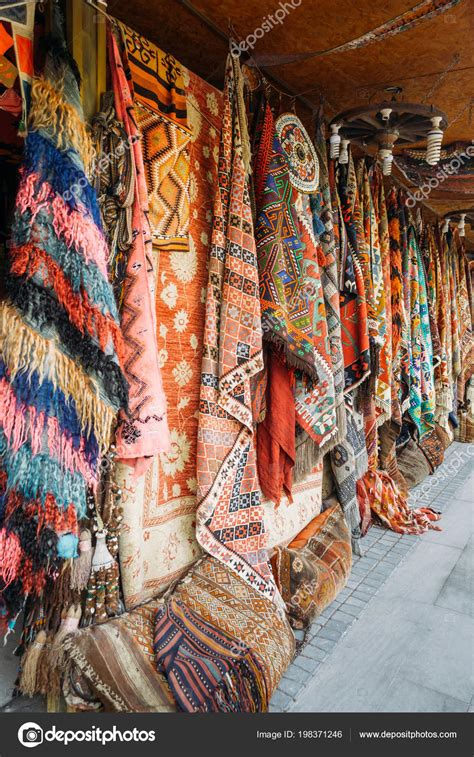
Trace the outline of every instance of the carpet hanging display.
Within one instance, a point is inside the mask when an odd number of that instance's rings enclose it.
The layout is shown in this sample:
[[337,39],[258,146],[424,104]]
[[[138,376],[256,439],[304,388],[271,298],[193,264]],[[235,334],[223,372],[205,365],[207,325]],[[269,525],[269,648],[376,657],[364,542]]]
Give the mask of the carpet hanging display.
[[266,597],[271,599],[277,594],[266,553],[267,540],[257,479],[250,385],[251,378],[263,369],[262,336],[257,262],[248,184],[248,165],[244,160],[243,145],[248,144],[247,126],[243,120],[242,75],[238,61],[229,55],[226,69],[223,121],[219,154],[219,169],[210,254],[203,352],[197,459],[198,505],[196,530],[198,541],[204,549],[233,570]]

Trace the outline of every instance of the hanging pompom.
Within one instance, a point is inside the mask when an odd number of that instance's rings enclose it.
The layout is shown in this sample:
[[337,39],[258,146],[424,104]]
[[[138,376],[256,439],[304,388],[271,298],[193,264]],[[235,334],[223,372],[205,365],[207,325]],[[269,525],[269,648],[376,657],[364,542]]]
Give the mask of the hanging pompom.
[[30,697],[34,696],[37,692],[37,677],[40,658],[45,648],[47,637],[46,632],[42,630],[38,634],[34,642],[31,644],[23,658],[19,687],[23,694]]
[[71,533],[67,533],[61,535],[58,540],[57,545],[57,553],[59,558],[65,559],[69,559],[76,558],[78,555],[77,549],[78,545],[78,537]]
[[93,552],[92,547],[91,532],[87,529],[83,529],[80,535],[78,547],[79,556],[72,562],[71,577],[71,589],[79,591],[85,589],[91,573]]

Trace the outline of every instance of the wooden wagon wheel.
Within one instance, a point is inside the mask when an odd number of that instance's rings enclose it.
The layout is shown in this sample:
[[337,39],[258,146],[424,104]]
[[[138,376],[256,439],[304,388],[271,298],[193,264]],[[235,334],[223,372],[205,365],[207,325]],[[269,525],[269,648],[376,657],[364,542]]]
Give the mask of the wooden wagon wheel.
[[[354,108],[340,113],[332,120],[330,125],[341,124],[339,131],[342,137],[363,145],[379,141],[377,137],[381,131],[397,134],[397,144],[403,145],[414,144],[425,139],[432,126],[431,118],[436,117],[441,118],[440,126],[444,131],[447,126],[447,119],[445,114],[436,107],[413,103],[390,101]],[[381,112],[385,109],[391,109],[390,115],[385,120]]]

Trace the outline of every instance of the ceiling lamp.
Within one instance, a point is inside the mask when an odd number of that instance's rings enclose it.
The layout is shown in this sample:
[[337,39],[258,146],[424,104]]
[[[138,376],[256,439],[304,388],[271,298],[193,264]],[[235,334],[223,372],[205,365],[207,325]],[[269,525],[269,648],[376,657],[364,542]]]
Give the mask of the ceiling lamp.
[[[443,133],[447,126],[447,119],[444,113],[433,106],[411,103],[399,102],[394,99],[377,104],[371,104],[345,111],[337,115],[331,122],[330,155],[334,160],[338,157],[332,147],[331,139],[335,133],[341,140],[341,147],[345,139],[365,147],[374,144],[378,147],[377,155],[381,163],[384,176],[391,173],[394,146],[408,146],[426,140],[426,161],[433,166],[440,160]],[[397,94],[401,91],[399,87],[387,89]]]
[[460,237],[465,237],[466,220],[473,229],[474,227],[474,208],[469,209],[463,209],[452,211],[444,216],[444,223],[442,229],[443,234],[448,232],[450,222],[457,223],[457,227]]
[[351,140],[343,138],[341,142],[339,157],[339,164],[346,164],[349,162],[349,158],[348,147]]
[[442,116],[435,116],[431,119],[432,125],[432,129],[428,132],[426,154],[426,162],[430,165],[435,165],[440,161],[443,135],[443,131],[439,126],[442,121]]
[[445,217],[443,226],[440,233],[445,234],[448,232],[449,228],[450,220],[451,220],[450,216],[446,216],[448,217]]
[[340,149],[341,137],[339,133],[340,124],[334,122],[331,126],[331,133],[329,141],[330,143],[330,158],[334,160],[339,157]]

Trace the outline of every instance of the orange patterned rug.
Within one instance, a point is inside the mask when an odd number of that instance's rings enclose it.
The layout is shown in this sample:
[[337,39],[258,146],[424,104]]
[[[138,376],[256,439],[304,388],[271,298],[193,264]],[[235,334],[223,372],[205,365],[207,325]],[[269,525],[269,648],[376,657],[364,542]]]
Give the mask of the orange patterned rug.
[[222,112],[222,94],[197,76],[182,69],[185,86],[188,121],[192,131],[190,147],[190,214],[188,249],[181,246],[162,248],[157,261],[156,299],[158,344],[162,376],[168,409],[168,420],[172,442],[170,450],[155,460],[146,475],[134,481],[126,469],[122,469],[124,524],[120,540],[121,572],[126,605],[131,607],[162,591],[194,562],[201,552],[195,537],[197,416],[199,399],[208,257],[215,186],[217,182],[217,161]]

